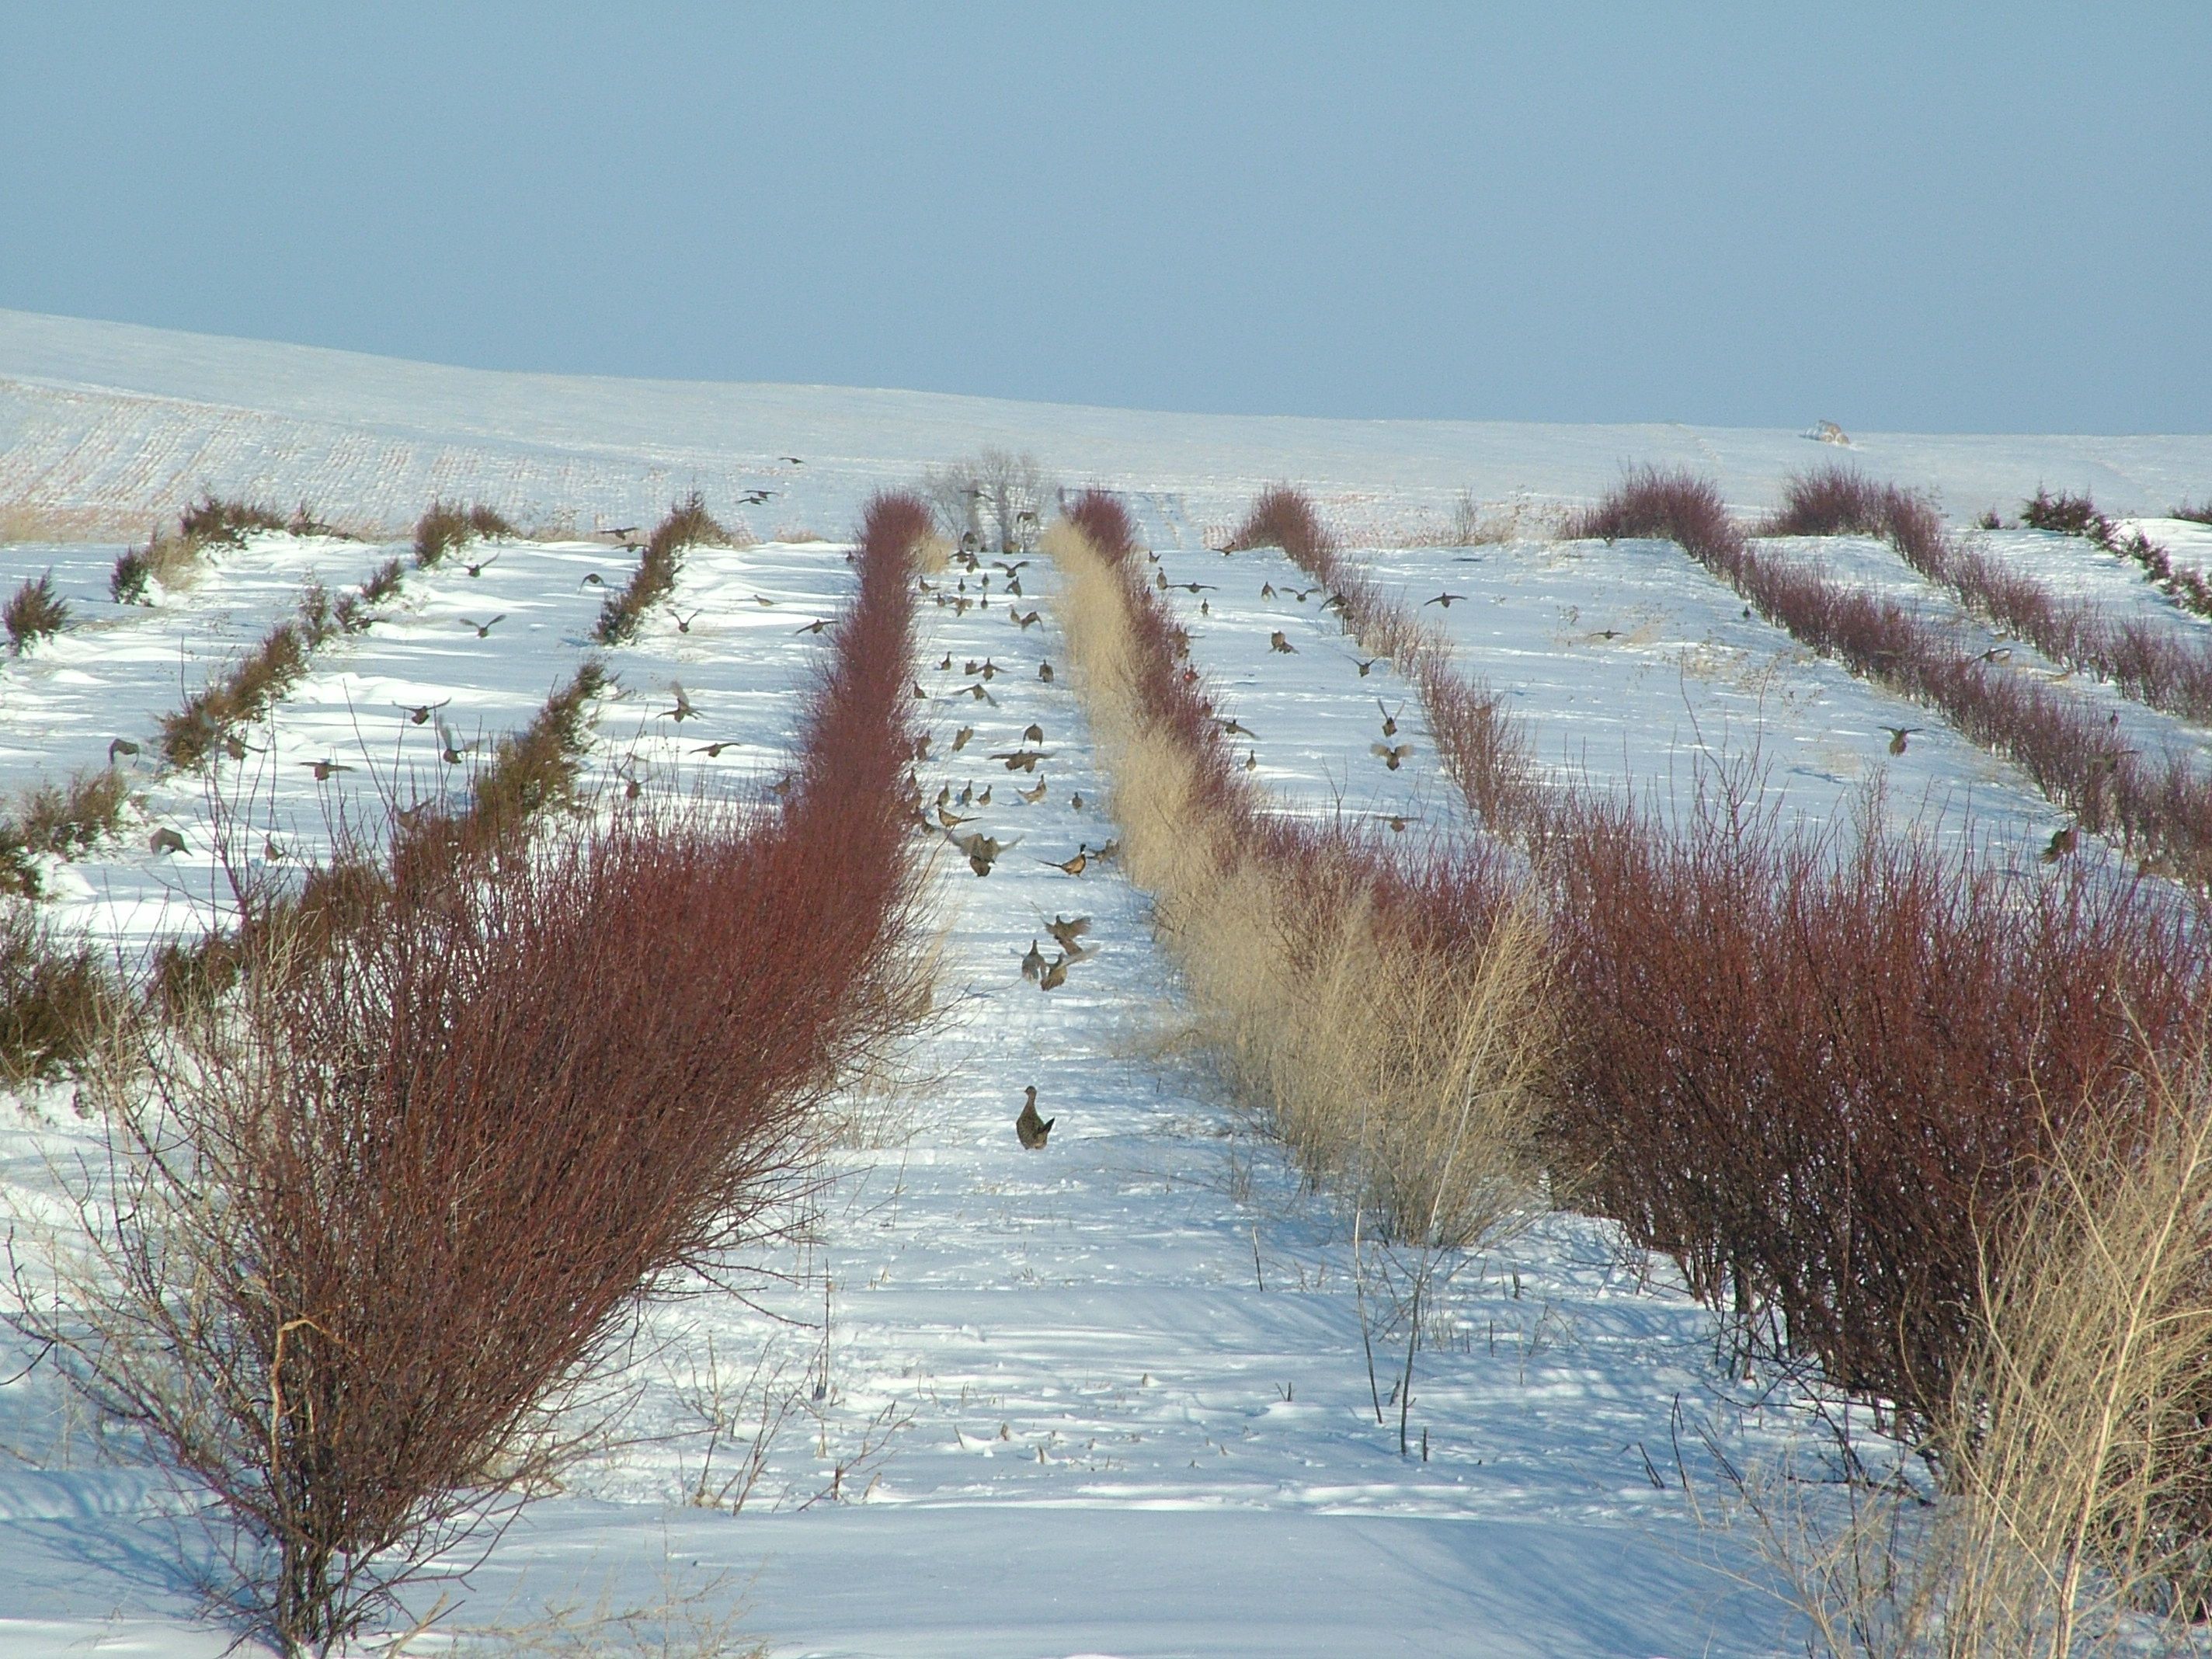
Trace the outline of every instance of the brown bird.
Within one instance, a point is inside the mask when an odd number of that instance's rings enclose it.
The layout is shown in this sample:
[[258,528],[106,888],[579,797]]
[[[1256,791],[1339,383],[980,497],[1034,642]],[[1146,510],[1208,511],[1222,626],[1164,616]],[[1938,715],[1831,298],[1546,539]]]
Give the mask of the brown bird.
[[459,619],[463,626],[474,629],[479,639],[488,638],[492,628],[505,618],[506,613],[498,613],[487,621],[480,623],[472,619],[463,617]]
[[928,700],[930,695],[916,682],[912,684],[912,697],[915,700]]
[[952,661],[951,654],[948,653],[939,663],[939,672],[951,672]]
[[1353,659],[1359,677],[1364,678],[1369,677],[1372,668],[1381,659]]
[[1448,610],[1452,603],[1467,599],[1466,595],[1446,592],[1424,602],[1424,607],[1429,605],[1437,605]]
[[708,743],[693,752],[703,754],[711,758],[718,758],[723,749],[732,746],[742,746],[742,740],[730,739],[722,739]]
[[1024,978],[1033,981],[1040,978],[1045,970],[1047,964],[1034,936],[1030,946],[1022,960],[1022,969]]
[[1010,772],[1017,770],[1034,775],[1038,763],[1046,758],[1050,758],[1054,752],[1028,748],[1014,751],[993,754],[990,758],[1005,763],[1006,768]]
[[1065,862],[1040,860],[1040,863],[1060,869],[1070,876],[1080,877],[1087,867],[1091,856],[1085,845],[1079,845],[1078,853]]
[[1054,939],[1064,953],[1073,960],[1089,954],[1079,943],[1091,927],[1091,917],[1084,916],[1070,919],[1056,915],[1046,927],[1047,933]]
[[679,634],[689,635],[692,623],[704,611],[696,610],[687,617],[671,607],[670,615],[676,623]]
[[1040,990],[1044,993],[1058,988],[1066,982],[1068,959],[1064,955],[1048,965],[1039,981]]
[[1316,586],[1294,592],[1292,596],[1297,603],[1304,604],[1313,592],[1322,590]]
[[2012,653],[2012,647],[1996,647],[1980,653],[1979,660],[1986,664],[1994,665],[2008,659]]
[[672,719],[680,724],[684,720],[693,717],[696,711],[687,693],[679,682],[671,681],[671,691],[674,700],[674,707],[670,710],[661,712],[660,717]]
[[988,785],[976,795],[975,804],[987,805],[991,803],[992,794],[992,787]]
[[1119,856],[1120,848],[1118,838],[1111,838],[1092,855],[1100,862],[1110,862]]
[[2042,861],[2047,864],[2054,863],[2075,852],[2078,843],[2078,830],[2072,825],[2054,833],[2041,855]]
[[939,821],[946,830],[951,830],[969,822],[976,821],[976,815],[962,815],[955,813],[946,806],[940,805],[936,809]]
[[579,585],[604,586],[604,579],[598,572],[587,572],[581,579]]
[[1264,583],[1260,592],[1260,597],[1266,599],[1272,599],[1275,597],[1275,591],[1270,583]]
[[1018,795],[1028,804],[1036,804],[1045,797],[1048,787],[1047,782],[1041,780],[1034,787],[1018,791]]
[[[1398,731],[1398,723],[1395,714],[1391,711],[1377,698],[1377,706],[1383,716],[1382,728],[1384,738],[1394,737]],[[1401,702],[1399,712],[1402,712],[1403,703]]]
[[977,832],[961,838],[948,835],[947,839],[965,854],[974,872],[979,878],[988,876],[998,858],[1005,852],[1019,844],[1020,837],[1003,843]]
[[1393,771],[1399,769],[1403,761],[1414,754],[1414,746],[1410,743],[1392,746],[1377,742],[1370,744],[1370,752],[1382,758],[1388,769]]
[[1216,716],[1217,721],[1224,735],[1243,735],[1256,739],[1257,733],[1234,718],[1225,718]]
[[1884,726],[1881,729],[1890,733],[1887,751],[1893,756],[1903,755],[1907,751],[1909,737],[1919,733],[1923,728],[1904,728]]
[[392,705],[406,713],[411,724],[418,726],[428,723],[434,713],[449,705],[453,698],[449,697],[442,702],[422,705]]
[[1072,811],[1081,811],[1084,806],[1083,798],[1080,793],[1077,792],[1072,795],[1070,804]]
[[1023,738],[1025,743],[1032,744],[1040,744],[1045,740],[1041,725],[1033,722],[1024,729]]
[[986,656],[980,672],[980,678],[988,684],[999,672],[990,656]]
[[1201,599],[1200,611],[1202,616],[1210,616],[1210,600]]
[[828,619],[817,619],[793,631],[796,634],[809,634],[820,635],[827,629],[830,623]]
[[773,608],[775,602],[761,594],[753,595],[755,604],[763,608]]
[[137,743],[119,738],[112,740],[108,749],[109,763],[112,768],[118,757],[135,757],[141,753],[141,746]]
[[1292,646],[1283,631],[1278,630],[1272,633],[1270,638],[1271,649],[1277,653],[1295,653],[1296,647]]
[[149,842],[150,851],[158,854],[182,854],[187,850],[187,844],[180,834],[173,829],[163,827],[153,830]]
[[956,696],[967,694],[975,700],[987,702],[996,707],[996,698],[990,694],[983,684],[979,682],[960,689],[947,696]]
[[914,750],[915,758],[920,761],[927,761],[933,740],[929,734],[925,733],[915,740]]
[[1009,615],[1011,620],[1024,631],[1030,626],[1038,623],[1042,614],[1034,609],[1024,614],[1010,609]]
[[1038,673],[1040,680],[1046,684],[1053,683],[1054,677],[1054,671],[1049,660],[1040,662]]
[[313,770],[318,782],[327,781],[334,773],[354,770],[349,765],[339,763],[327,758],[300,763]]
[[1248,755],[1243,769],[1249,772],[1257,769],[1256,750],[1248,750]]
[[1022,1146],[1029,1150],[1042,1149],[1057,1118],[1043,1119],[1036,1110],[1036,1089],[1032,1085],[1025,1088],[1025,1104],[1016,1121],[1018,1137]]
[[974,728],[970,726],[963,726],[956,732],[951,747],[951,752],[957,753],[974,735]]

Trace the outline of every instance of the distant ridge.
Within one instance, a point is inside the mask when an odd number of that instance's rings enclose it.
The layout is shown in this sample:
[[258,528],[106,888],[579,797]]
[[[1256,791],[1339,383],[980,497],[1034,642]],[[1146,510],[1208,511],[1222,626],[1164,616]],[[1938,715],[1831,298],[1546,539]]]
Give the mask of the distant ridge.
[[[1445,509],[1463,489],[1491,501],[1521,492],[1551,501],[1594,498],[1632,463],[1686,466],[1715,477],[1732,501],[1770,502],[1787,473],[1837,457],[1796,430],[1494,422],[1378,421],[1162,413],[884,389],[536,374],[460,368],[320,349],[0,309],[0,501],[131,515],[168,511],[202,485],[387,518],[411,515],[431,494],[471,494],[523,510],[624,515],[658,509],[669,490],[696,484],[714,497],[774,479],[780,494],[768,513],[842,520],[868,490],[987,445],[1033,451],[1067,482],[1102,482],[1171,497],[1201,519],[1232,512],[1260,483],[1284,478],[1304,484],[1352,526]],[[2212,436],[2129,437],[1881,434],[1854,429],[1850,460],[1873,475],[1937,493],[1954,514],[2014,505],[2039,484],[2087,489],[2113,510],[2152,512],[2212,489]],[[805,467],[777,469],[781,454],[801,455]]]

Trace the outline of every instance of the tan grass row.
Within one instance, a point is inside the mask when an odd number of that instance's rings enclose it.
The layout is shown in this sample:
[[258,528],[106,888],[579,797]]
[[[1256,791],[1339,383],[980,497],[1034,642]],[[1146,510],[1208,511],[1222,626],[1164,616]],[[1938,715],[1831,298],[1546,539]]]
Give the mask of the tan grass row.
[[1519,906],[1501,909],[1480,947],[1449,951],[1420,943],[1380,913],[1352,842],[1290,870],[1258,844],[1247,814],[1225,803],[1200,754],[1146,714],[1131,585],[1078,529],[1062,521],[1048,530],[1042,545],[1060,572],[1066,652],[1105,773],[1128,876],[1153,896],[1156,929],[1182,971],[1196,1036],[1219,1060],[1237,1095],[1284,1140],[1309,1176],[1365,1209],[1388,1235],[1414,1243],[1472,1247],[1526,1212],[1540,1189],[1532,1139],[1553,1035],[1545,962],[1533,915]]

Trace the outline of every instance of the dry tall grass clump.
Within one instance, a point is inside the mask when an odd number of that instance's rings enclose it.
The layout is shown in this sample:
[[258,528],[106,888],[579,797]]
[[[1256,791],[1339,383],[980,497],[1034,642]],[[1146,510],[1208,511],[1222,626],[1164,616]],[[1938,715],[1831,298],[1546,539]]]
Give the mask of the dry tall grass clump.
[[1862,1494],[1842,1516],[1814,1509],[1769,1481],[1746,1489],[1763,1541],[1808,1619],[1818,1650],[1842,1659],[2075,1659],[2075,1656],[2190,1650],[2212,1591],[2212,1088],[2201,1048],[2173,1066],[2146,1055],[2143,1088],[2121,1109],[2057,1137],[2036,1179],[1984,1217],[1978,1295],[1966,1357],[1929,1441],[1942,1479],[1930,1493],[1894,1479]]
[[[1850,469],[1833,467],[1790,479],[1783,506],[1762,527],[1762,534],[1820,536],[1848,532],[1883,537],[1917,572],[1954,592],[1980,615],[2030,641],[2052,660],[2107,678],[2134,699],[2195,722],[2212,720],[2212,647],[2189,634],[2136,620],[2112,622],[2088,603],[2063,599],[2037,580],[1974,547],[1952,542],[1934,507],[1893,485],[1878,484]],[[2050,529],[2081,520],[2101,543],[2117,551],[2126,550],[2108,521],[2083,499],[2061,501],[2087,518],[2039,497],[2024,520]],[[2167,564],[2159,585],[2179,595],[2180,579]],[[2164,551],[2145,542],[2149,553],[2163,562]]]
[[1063,619],[1071,660],[1106,768],[1130,877],[1153,895],[1156,927],[1176,955],[1204,1037],[1242,1097],[1257,1105],[1310,1178],[1356,1202],[1398,1240],[1451,1248],[1477,1243],[1528,1202],[1537,1173],[1531,1155],[1540,1083],[1553,1038],[1545,952],[1502,865],[1479,854],[1404,871],[1356,832],[1273,818],[1232,767],[1215,712],[1177,628],[1136,574],[1128,520],[1112,498],[1094,492],[1079,500],[1043,544],[1063,574]]
[[623,590],[605,599],[593,635],[601,644],[618,645],[633,638],[648,610],[672,592],[684,550],[695,545],[732,545],[732,535],[708,512],[702,494],[696,489],[684,501],[674,504],[650,537],[639,566]]

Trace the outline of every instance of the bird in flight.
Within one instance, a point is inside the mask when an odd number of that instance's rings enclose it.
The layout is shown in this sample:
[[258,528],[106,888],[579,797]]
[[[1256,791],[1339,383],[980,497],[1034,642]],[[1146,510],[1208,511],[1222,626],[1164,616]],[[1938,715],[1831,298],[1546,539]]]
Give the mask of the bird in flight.
[[1277,629],[1270,635],[1271,649],[1274,652],[1283,653],[1296,653],[1296,648],[1288,640],[1285,632]]
[[1388,769],[1393,771],[1399,769],[1403,761],[1414,754],[1414,746],[1409,743],[1394,746],[1377,742],[1370,744],[1370,752],[1382,758]]
[[1907,751],[1909,738],[1920,732],[1923,728],[1885,726],[1881,727],[1890,734],[1887,750],[1892,756],[1903,755]]
[[492,628],[505,618],[506,613],[498,613],[487,621],[480,623],[470,618],[463,617],[459,619],[463,626],[474,629],[479,639],[488,638]]
[[1446,592],[1424,602],[1424,607],[1429,605],[1436,605],[1448,610],[1452,603],[1466,599],[1467,595]]

